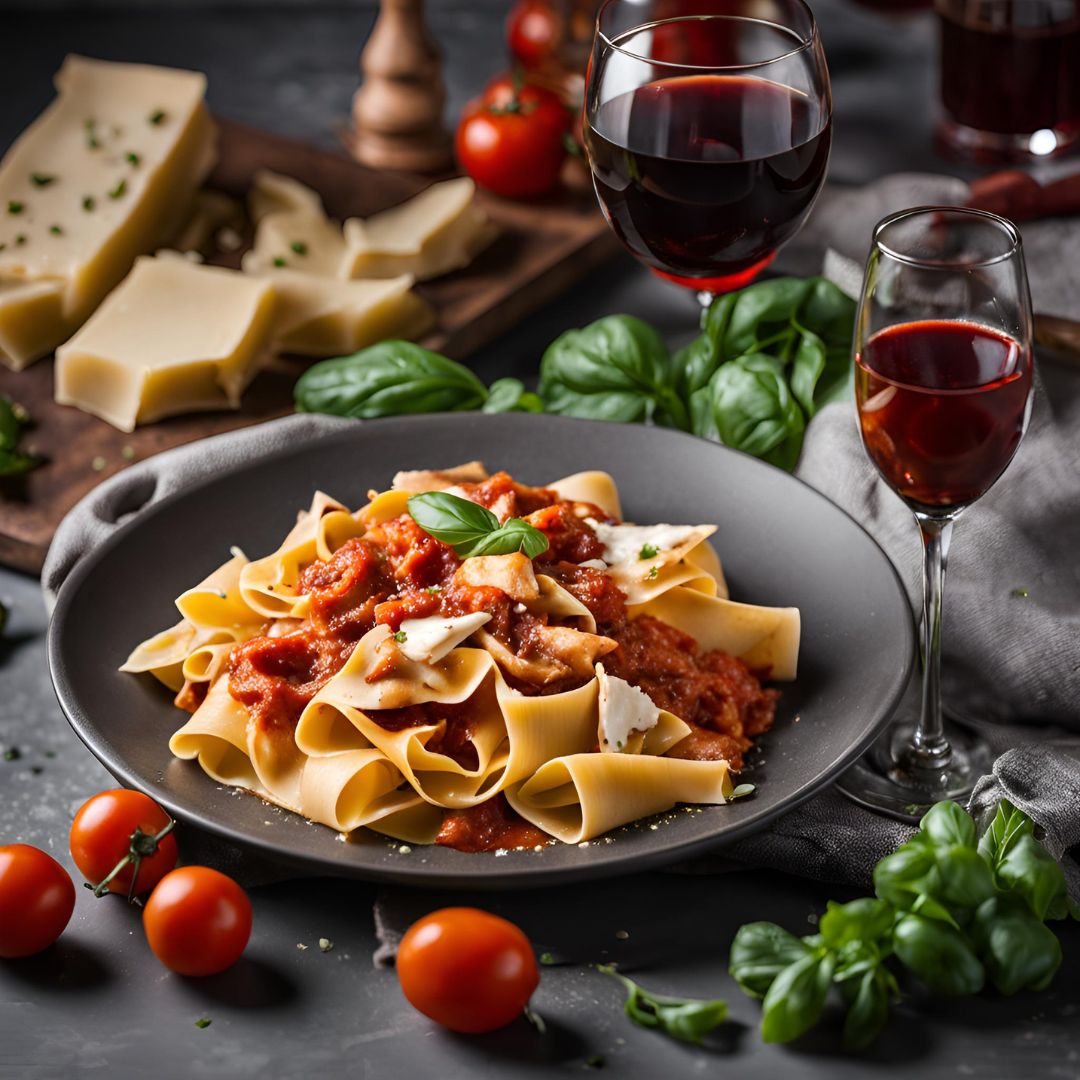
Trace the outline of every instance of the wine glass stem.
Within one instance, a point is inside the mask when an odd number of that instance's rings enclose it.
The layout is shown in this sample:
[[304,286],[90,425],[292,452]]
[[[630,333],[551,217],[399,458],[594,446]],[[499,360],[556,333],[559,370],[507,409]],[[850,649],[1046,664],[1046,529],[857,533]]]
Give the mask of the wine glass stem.
[[929,770],[940,770],[948,765],[952,754],[950,745],[944,734],[941,700],[941,639],[943,591],[947,559],[953,528],[953,519],[916,514],[923,542],[924,556],[923,622],[922,627],[923,669],[922,695],[919,722],[913,734],[913,765]]

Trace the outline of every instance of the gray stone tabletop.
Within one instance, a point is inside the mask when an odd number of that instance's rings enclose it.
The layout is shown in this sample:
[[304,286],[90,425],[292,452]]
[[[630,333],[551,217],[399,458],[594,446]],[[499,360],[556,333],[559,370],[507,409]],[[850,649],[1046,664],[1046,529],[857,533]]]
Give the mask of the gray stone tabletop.
[[[876,1049],[858,1057],[840,1053],[835,1023],[792,1048],[765,1047],[757,1034],[758,1005],[740,993],[726,974],[726,950],[737,925],[758,917],[808,932],[829,898],[847,899],[845,890],[762,871],[704,877],[656,874],[537,893],[530,899],[416,894],[406,901],[418,909],[469,900],[514,914],[538,946],[566,962],[546,969],[534,1005],[548,1025],[543,1036],[522,1020],[494,1035],[468,1039],[439,1030],[405,1004],[392,971],[373,969],[372,885],[317,879],[254,888],[255,932],[243,961],[222,976],[192,981],[170,974],[148,953],[137,913],[114,898],[98,901],[81,889],[72,923],[57,947],[32,960],[0,966],[0,1079],[49,1080],[54,1077],[433,1077],[458,1078],[587,1075],[586,1059],[601,1054],[604,1074],[636,1078],[731,1075],[749,1078],[968,1077],[1080,1077],[1080,927],[1062,929],[1066,961],[1050,992],[1005,1000],[988,995],[953,1003],[912,998],[900,1006]],[[87,0],[0,0],[0,147],[5,147],[51,97],[50,77],[67,51],[200,68],[210,75],[210,103],[223,115],[330,145],[346,117],[360,48],[373,20],[374,4],[154,1],[122,6]],[[67,861],[67,825],[82,800],[112,782],[66,726],[53,696],[45,661],[46,615],[35,580],[0,569],[0,598],[12,614],[0,647],[0,749],[18,752],[0,760],[0,842],[29,841]],[[835,85],[836,137],[831,179],[855,184],[897,169],[948,170],[930,149],[934,38],[930,16],[889,20],[842,0],[816,3]],[[534,371],[539,349],[558,332],[614,310],[633,310],[676,337],[693,321],[693,304],[623,259],[565,299],[532,317],[475,359],[483,376]],[[734,1022],[704,1048],[690,1048],[634,1026],[621,1014],[619,989],[587,964],[616,959],[656,992],[728,998]],[[431,21],[446,53],[450,106],[453,111],[502,64],[501,22],[508,0],[430,0]]]

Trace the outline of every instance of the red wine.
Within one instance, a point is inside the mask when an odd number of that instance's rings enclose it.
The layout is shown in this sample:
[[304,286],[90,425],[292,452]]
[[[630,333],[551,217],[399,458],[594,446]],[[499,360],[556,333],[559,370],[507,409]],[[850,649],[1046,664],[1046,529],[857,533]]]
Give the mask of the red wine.
[[766,79],[746,76],[694,75],[659,80],[621,94],[601,105],[584,130],[597,195],[614,231],[633,254],[662,276],[697,289],[723,291],[745,285],[774,257],[776,250],[798,230],[807,215],[823,182],[830,150],[830,119],[822,104],[804,94]]
[[1032,375],[1031,357],[1014,339],[996,330],[965,321],[921,321],[891,326],[872,336],[856,360],[856,395],[864,443],[873,461],[890,486],[915,509],[929,510],[965,506],[984,494],[1005,469],[1016,450],[1027,423]]
[[941,101],[953,121],[981,131],[1005,134],[1029,134],[1043,129],[1070,130],[1080,126],[1080,0],[977,0],[972,4],[941,4]]

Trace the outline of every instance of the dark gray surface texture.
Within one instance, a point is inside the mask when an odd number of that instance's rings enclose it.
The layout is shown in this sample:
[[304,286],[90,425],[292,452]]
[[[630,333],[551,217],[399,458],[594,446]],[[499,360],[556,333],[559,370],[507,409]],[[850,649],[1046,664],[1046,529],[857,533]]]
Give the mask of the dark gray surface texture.
[[[549,1025],[544,1038],[522,1021],[495,1035],[469,1040],[440,1031],[405,1005],[392,972],[371,970],[373,886],[319,878],[253,889],[256,928],[246,957],[233,971],[201,982],[171,976],[150,956],[135,912],[81,890],[72,922],[58,948],[37,959],[0,967],[0,1078],[34,1080],[74,1077],[456,1078],[592,1075],[584,1060],[597,1052],[607,1059],[603,1075],[636,1078],[736,1075],[749,1079],[1080,1077],[1080,933],[1075,925],[1061,928],[1066,960],[1050,992],[1005,1000],[990,995],[953,1002],[910,1000],[901,1006],[878,1047],[865,1057],[841,1054],[835,1026],[792,1049],[765,1047],[755,1032],[759,1006],[739,993],[724,971],[733,929],[750,918],[770,918],[798,932],[846,891],[764,871],[719,876],[646,875],[535,893],[528,901],[487,895],[484,905],[513,912],[540,947],[573,964],[546,969],[534,1003]],[[207,3],[71,4],[69,0],[0,0],[0,146],[6,146],[51,97],[50,76],[66,51],[199,67],[210,74],[212,105],[225,115],[327,144],[344,121],[356,79],[356,58],[373,17],[374,4]],[[837,137],[830,172],[833,181],[859,182],[899,169],[948,170],[931,152],[934,34],[930,16],[889,20],[843,0],[815,3],[834,79]],[[66,828],[82,800],[111,781],[66,725],[51,690],[45,659],[45,615],[36,581],[0,570],[0,597],[13,611],[0,651],[0,746],[21,749],[18,761],[0,761],[0,842],[29,841],[67,861]],[[622,260],[562,301],[531,318],[475,359],[483,376],[533,372],[541,347],[560,331],[611,311],[627,310],[653,321],[669,336],[686,335],[695,315],[692,300]],[[622,1014],[617,987],[581,965],[615,958],[657,992],[728,997],[735,1023],[707,1049],[688,1048],[631,1025]],[[502,65],[501,22],[508,0],[428,0],[431,20],[446,53],[451,109]],[[418,909],[464,897],[416,893],[405,899]],[[318,950],[320,936],[334,940],[332,952]]]

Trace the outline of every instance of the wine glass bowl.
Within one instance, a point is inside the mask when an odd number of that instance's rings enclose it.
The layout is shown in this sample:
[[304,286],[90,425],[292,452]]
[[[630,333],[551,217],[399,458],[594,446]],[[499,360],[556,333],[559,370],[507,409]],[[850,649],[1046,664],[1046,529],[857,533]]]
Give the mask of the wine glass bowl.
[[1013,458],[1029,422],[1033,378],[1031,305],[1019,232],[1011,222],[987,212],[951,207],[921,207],[895,213],[877,225],[865,271],[854,336],[855,392],[860,432],[867,453],[885,482],[912,509],[921,533],[924,554],[923,681],[918,717],[901,722],[839,783],[842,790],[860,802],[903,817],[916,817],[938,799],[966,797],[990,756],[984,740],[969,731],[945,732],[940,693],[940,659],[943,585],[954,520],[996,482]]
[[598,200],[609,223],[626,248],[655,274],[705,294],[727,291],[751,282],[804,222],[823,184],[831,142],[831,91],[824,55],[813,16],[803,0],[609,0],[600,11],[586,82],[584,138]]

